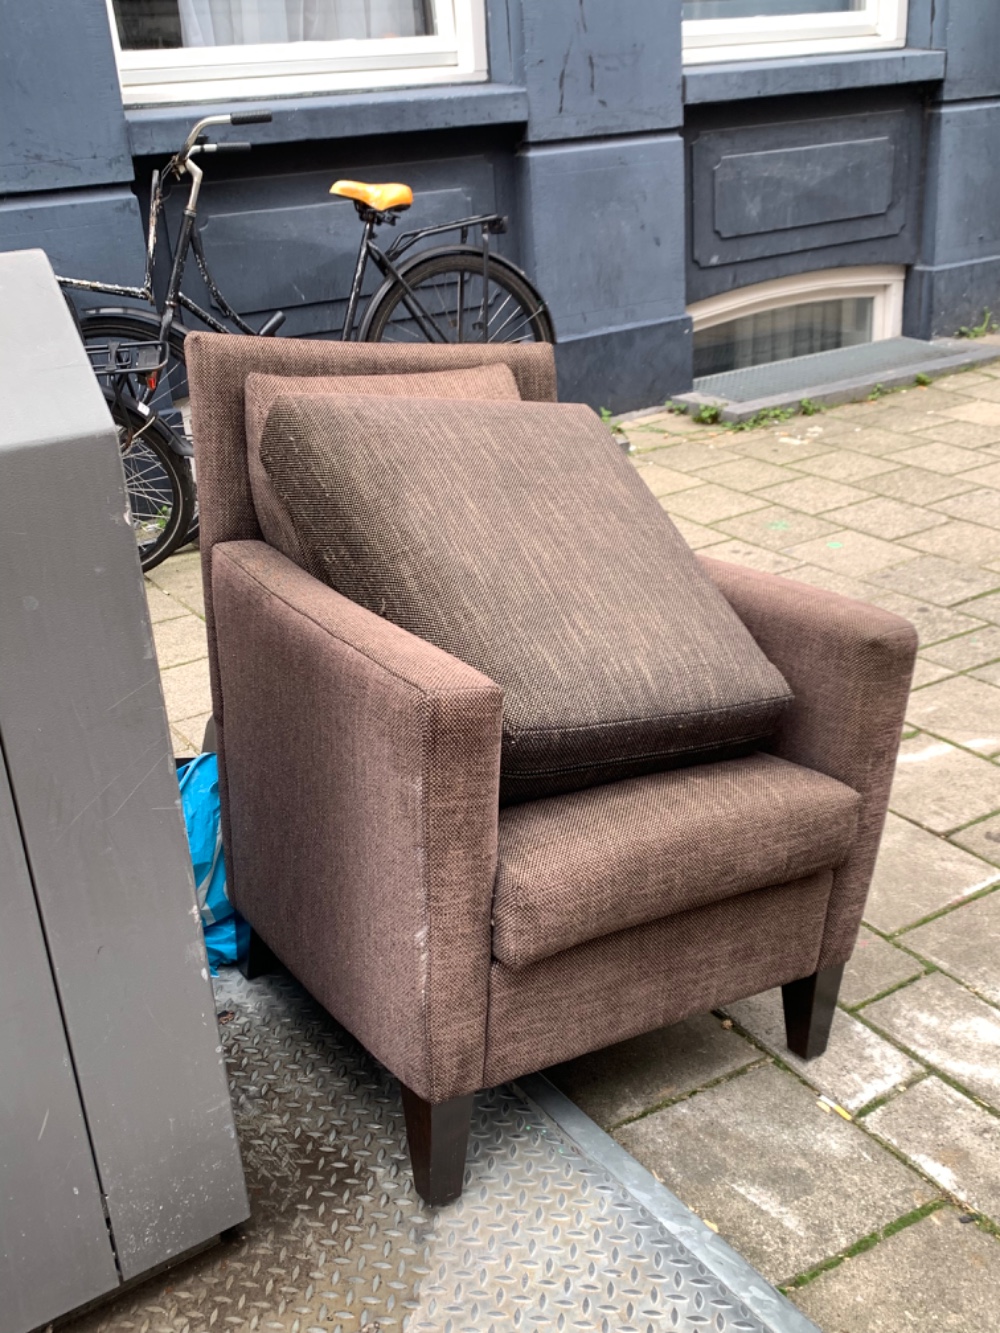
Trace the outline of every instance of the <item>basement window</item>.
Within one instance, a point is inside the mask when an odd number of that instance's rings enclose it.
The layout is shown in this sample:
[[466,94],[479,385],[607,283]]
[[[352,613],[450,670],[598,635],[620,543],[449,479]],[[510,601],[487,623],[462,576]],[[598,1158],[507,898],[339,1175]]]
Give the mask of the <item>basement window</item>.
[[684,57],[686,63],[712,63],[754,59],[768,59],[891,48],[905,46],[908,0],[684,0],[682,6]]
[[486,80],[487,69],[484,0],[107,0],[125,105],[200,102]]
[[836,270],[800,275],[737,290],[696,304],[688,309],[694,324],[694,379],[899,336],[901,332],[904,270],[895,266]]

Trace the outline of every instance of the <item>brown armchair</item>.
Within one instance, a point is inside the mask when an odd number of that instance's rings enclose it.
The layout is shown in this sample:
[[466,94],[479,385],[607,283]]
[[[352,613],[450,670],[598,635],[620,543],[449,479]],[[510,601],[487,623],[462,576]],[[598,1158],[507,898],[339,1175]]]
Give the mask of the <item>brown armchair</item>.
[[263,541],[248,476],[243,384],[252,371],[298,376],[427,371],[505,361],[524,400],[555,401],[554,366],[548,346],[409,348],[196,335],[187,344],[201,508],[203,570],[229,884],[236,904],[253,926],[251,969],[271,950],[316,998],[400,1079],[417,1190],[431,1204],[446,1202],[461,1193],[472,1094],[486,1087],[782,984],[789,1046],[807,1058],[825,1049],[843,965],[852,952],[877,851],[916,647],[913,627],[892,614],[790,581],[705,559],[702,566],[795,694],[765,751],[501,807],[499,777],[504,694],[488,676],[340,594]]

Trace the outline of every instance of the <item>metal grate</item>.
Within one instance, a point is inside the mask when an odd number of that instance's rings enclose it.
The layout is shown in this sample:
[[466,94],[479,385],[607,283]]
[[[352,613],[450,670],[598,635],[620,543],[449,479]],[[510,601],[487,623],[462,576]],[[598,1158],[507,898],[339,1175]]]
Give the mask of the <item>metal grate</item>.
[[694,380],[694,392],[700,396],[710,396],[736,403],[804,393],[819,386],[845,381],[877,378],[879,374],[905,370],[911,366],[916,370],[936,361],[947,363],[955,360],[962,350],[953,343],[936,343],[907,338],[893,338],[703,377]]
[[[765,1324],[610,1172],[584,1155],[553,1121],[510,1087],[483,1094],[477,1101],[464,1196],[437,1213],[424,1208],[413,1192],[397,1085],[292,979],[278,976],[248,984],[233,971],[216,983],[219,1007],[233,1016],[221,1025],[252,1207],[251,1221],[233,1238],[65,1326],[67,1333],[348,1333],[364,1329],[371,1333],[550,1333],[774,1333],[779,1323]],[[795,1328],[813,1326],[797,1315]]]

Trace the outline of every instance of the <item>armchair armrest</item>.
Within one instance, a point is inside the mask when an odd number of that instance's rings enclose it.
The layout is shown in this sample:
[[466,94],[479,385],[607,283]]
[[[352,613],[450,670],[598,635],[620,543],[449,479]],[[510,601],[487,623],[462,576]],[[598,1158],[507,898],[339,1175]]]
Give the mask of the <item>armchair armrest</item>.
[[466,664],[340,596],[262,542],[242,541],[216,544],[211,561],[223,721],[218,734],[228,827],[227,856],[235,904],[277,955],[320,1002],[407,1085],[428,1101],[439,1102],[482,1086],[491,934],[491,904],[496,861],[502,698],[500,687]]
[[846,961],[853,950],[878,850],[886,812],[917,647],[917,632],[908,621],[877,607],[786,579],[700,556],[705,570],[732,606],[770,661],[783,673],[795,696],[769,749],[784,758],[836,778],[858,791],[863,798],[858,833],[852,852],[835,875],[818,968]]

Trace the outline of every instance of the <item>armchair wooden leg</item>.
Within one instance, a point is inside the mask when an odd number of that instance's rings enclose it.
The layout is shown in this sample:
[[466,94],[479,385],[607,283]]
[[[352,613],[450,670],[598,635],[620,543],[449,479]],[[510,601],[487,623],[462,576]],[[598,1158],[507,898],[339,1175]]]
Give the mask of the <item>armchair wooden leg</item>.
[[441,1206],[457,1200],[462,1192],[474,1097],[470,1094],[437,1104],[431,1104],[407,1087],[401,1086],[408,1145],[416,1190],[425,1203],[431,1206]]
[[280,962],[255,930],[251,927],[248,951],[246,955],[238,964],[240,972],[248,980],[252,980],[260,976],[278,971],[281,966]]
[[844,963],[826,968],[807,977],[785,984],[782,988],[787,1044],[791,1052],[807,1060],[822,1055],[827,1047],[844,968]]

